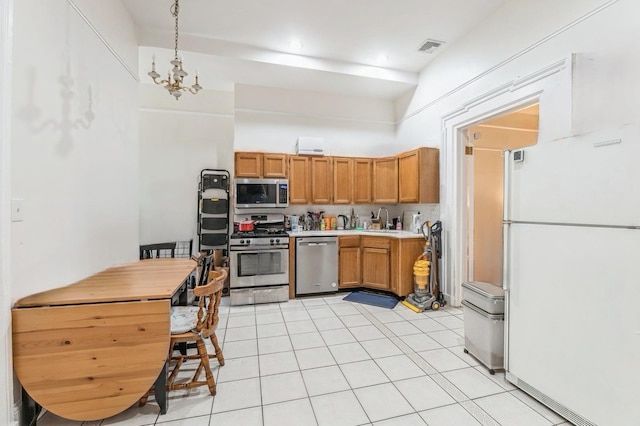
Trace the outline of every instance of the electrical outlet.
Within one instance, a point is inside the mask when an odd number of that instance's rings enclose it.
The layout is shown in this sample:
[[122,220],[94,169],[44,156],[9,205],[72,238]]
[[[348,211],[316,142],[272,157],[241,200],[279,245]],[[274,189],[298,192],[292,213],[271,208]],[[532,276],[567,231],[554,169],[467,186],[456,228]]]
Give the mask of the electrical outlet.
[[12,199],[11,206],[12,210],[11,217],[12,222],[19,222],[23,221],[23,199]]

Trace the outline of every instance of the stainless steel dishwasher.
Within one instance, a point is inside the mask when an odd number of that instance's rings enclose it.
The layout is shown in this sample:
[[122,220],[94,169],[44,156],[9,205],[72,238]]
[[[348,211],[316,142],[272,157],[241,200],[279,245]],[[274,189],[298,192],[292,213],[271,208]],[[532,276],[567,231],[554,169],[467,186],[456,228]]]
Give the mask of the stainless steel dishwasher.
[[338,237],[304,237],[296,239],[296,295],[300,295],[320,293],[337,292],[338,288]]

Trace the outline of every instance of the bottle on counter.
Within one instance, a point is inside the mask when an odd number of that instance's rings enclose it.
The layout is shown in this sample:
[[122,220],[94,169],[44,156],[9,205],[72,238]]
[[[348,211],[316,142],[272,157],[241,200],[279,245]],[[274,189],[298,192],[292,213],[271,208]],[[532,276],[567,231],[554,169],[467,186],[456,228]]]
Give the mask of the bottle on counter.
[[397,219],[396,226],[396,230],[402,230],[402,226],[401,217],[398,217]]

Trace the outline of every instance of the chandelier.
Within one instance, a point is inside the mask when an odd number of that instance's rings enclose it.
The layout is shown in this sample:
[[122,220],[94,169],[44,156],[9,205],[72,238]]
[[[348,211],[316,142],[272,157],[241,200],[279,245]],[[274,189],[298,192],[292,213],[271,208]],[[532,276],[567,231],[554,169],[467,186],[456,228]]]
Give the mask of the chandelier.
[[167,79],[157,80],[162,76],[155,71],[155,54],[152,60],[152,69],[148,74],[156,84],[162,84],[177,101],[182,96],[182,92],[189,92],[196,95],[202,88],[198,82],[198,73],[196,70],[195,79],[195,83],[191,86],[184,86],[183,81],[188,74],[183,67],[183,58],[178,56],[178,26],[179,0],[175,0],[175,2],[170,8],[170,12],[175,18],[175,40],[174,59],[169,63],[174,67],[168,71]]

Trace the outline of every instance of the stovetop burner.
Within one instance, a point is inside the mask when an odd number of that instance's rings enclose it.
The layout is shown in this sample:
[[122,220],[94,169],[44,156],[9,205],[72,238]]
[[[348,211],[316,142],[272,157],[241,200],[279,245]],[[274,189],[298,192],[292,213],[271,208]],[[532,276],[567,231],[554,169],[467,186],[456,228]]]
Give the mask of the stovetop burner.
[[[256,215],[247,216],[243,215],[234,215],[234,232],[231,236],[232,239],[245,238],[270,238],[289,237],[285,230],[284,215],[280,214],[270,214],[260,215],[256,214]],[[245,231],[241,232],[237,230],[238,228],[237,224],[244,220],[253,220],[255,223],[255,227],[253,231]]]
[[275,230],[267,232],[260,230],[248,232],[236,232],[231,235],[231,238],[263,238],[284,237],[288,237],[288,234],[282,230]]

